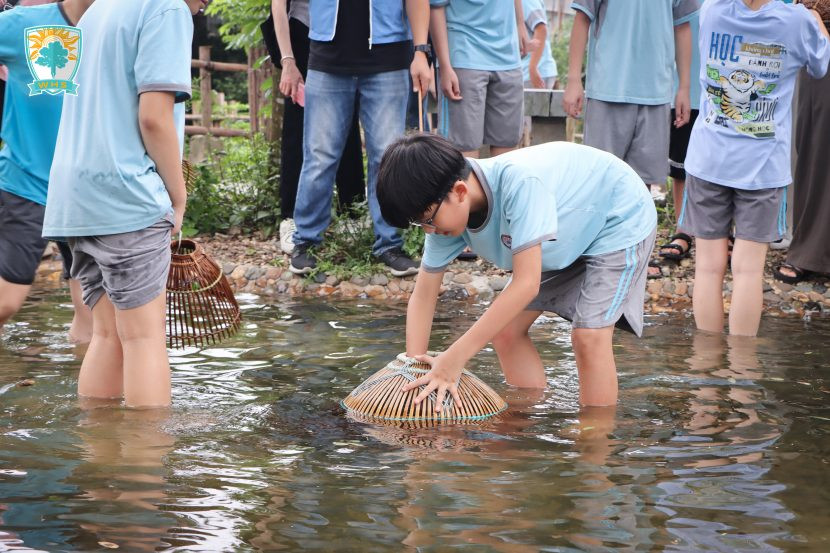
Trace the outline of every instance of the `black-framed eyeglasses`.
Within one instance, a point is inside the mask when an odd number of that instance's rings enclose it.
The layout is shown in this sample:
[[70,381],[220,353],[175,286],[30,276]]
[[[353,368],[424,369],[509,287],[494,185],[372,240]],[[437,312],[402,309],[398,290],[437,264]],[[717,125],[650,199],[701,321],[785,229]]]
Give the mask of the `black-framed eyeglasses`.
[[424,221],[413,221],[410,223],[411,225],[423,228],[429,228],[435,231],[436,227],[433,222],[446,196],[445,195],[438,203],[435,209],[432,213],[430,217]]

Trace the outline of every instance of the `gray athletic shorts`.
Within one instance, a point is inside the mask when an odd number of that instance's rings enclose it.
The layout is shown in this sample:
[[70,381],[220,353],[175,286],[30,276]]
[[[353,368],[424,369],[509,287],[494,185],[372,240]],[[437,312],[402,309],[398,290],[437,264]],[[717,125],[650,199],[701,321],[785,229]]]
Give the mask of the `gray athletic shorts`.
[[[556,83],[557,77],[542,77],[545,84],[545,89],[552,89],[555,83]],[[530,80],[526,80],[524,83],[524,89],[535,89]]]
[[525,309],[535,311],[550,311],[572,322],[574,328],[601,328],[615,326],[641,336],[643,327],[643,310],[648,261],[655,242],[656,228],[640,243],[623,250],[592,256],[583,256],[564,270],[544,272],[539,294]]
[[665,184],[669,172],[670,118],[670,104],[656,105],[644,105],[607,102],[589,98],[585,107],[584,124],[584,144],[612,153],[630,165],[646,184]]
[[744,190],[715,184],[688,174],[680,215],[678,219],[678,230],[703,239],[716,239],[727,238],[731,233],[733,220],[735,225],[735,238],[761,243],[773,242],[782,238],[786,232],[787,225],[786,214],[787,187],[756,190]]
[[454,69],[458,77],[462,100],[450,100],[441,93],[438,131],[462,151],[478,150],[483,144],[499,147],[516,147],[522,138],[524,106],[523,77],[521,68],[511,70],[501,71],[487,71],[467,69]]
[[165,291],[171,258],[170,242],[173,224],[171,215],[145,229],[119,234],[69,238],[69,244],[72,250],[73,258],[71,277],[78,280],[81,285],[84,302],[91,310],[105,292],[118,310],[134,309],[148,303]]

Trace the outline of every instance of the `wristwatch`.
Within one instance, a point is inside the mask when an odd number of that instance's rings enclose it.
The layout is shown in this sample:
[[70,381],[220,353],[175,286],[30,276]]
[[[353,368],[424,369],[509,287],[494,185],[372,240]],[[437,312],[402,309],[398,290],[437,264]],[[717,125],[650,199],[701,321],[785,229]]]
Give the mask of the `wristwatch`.
[[414,51],[418,52],[419,51],[425,53],[425,54],[427,58],[431,58],[432,54],[432,49],[430,45],[431,44],[419,44],[414,46]]

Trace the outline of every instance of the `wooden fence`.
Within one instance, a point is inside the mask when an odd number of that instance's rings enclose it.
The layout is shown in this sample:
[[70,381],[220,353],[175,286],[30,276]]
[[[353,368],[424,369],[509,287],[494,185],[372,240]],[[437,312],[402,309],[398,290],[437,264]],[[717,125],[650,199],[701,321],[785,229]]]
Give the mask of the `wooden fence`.
[[[276,118],[275,101],[272,105],[271,117],[264,118],[262,108],[266,100],[262,91],[262,84],[268,79],[274,79],[274,90],[276,90],[276,72],[269,60],[259,68],[254,68],[256,60],[264,54],[262,48],[253,48],[249,51],[247,64],[219,62],[211,60],[211,46],[199,46],[199,59],[191,61],[191,68],[199,68],[200,95],[201,99],[199,112],[190,113],[186,115],[187,124],[185,129],[186,135],[210,135],[222,137],[237,136],[246,136],[263,130],[271,139],[275,133],[274,122]],[[213,115],[212,74],[215,72],[242,72],[247,74],[248,101],[249,111],[248,115]],[[219,126],[221,122],[228,120],[245,120],[249,122],[249,130],[232,129]],[[276,99],[277,94],[273,94],[272,101]]]

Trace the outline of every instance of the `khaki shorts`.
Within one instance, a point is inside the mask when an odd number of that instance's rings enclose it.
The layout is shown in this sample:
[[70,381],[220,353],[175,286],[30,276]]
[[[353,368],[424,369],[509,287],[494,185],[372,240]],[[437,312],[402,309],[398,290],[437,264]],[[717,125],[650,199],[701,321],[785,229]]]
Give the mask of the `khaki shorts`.
[[165,292],[171,257],[170,243],[173,224],[170,216],[142,230],[118,234],[86,237],[72,237],[68,239],[73,257],[71,277],[80,281],[84,302],[91,310],[105,292],[116,308],[123,310],[136,308],[146,304]]

